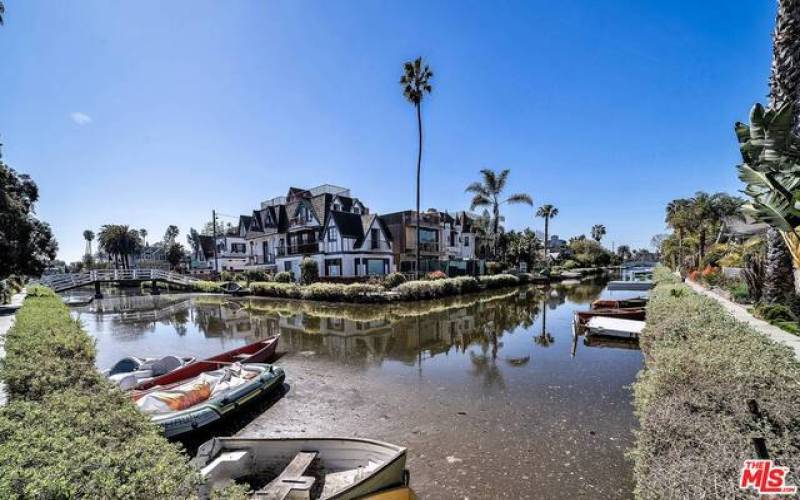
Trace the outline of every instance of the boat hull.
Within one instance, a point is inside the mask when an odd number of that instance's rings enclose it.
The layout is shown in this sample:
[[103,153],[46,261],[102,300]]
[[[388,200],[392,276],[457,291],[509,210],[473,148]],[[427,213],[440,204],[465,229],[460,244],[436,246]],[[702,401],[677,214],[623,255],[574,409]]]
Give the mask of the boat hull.
[[164,375],[149,380],[138,385],[135,390],[146,390],[158,386],[169,386],[207,371],[219,368],[227,364],[238,362],[244,364],[263,363],[273,358],[275,353],[280,335],[276,335],[267,339],[260,341],[202,360],[187,365]]
[[[348,486],[320,498],[343,500],[359,498],[392,488],[407,485],[406,458],[406,449],[398,446],[373,440],[350,438],[288,438],[278,439],[216,438],[200,446],[195,463],[206,481],[207,495],[215,486],[223,486],[231,480],[255,475],[264,470],[279,470],[300,452],[314,451],[325,470],[344,471],[365,467],[370,461],[381,464],[375,470]],[[245,452],[245,457],[235,463],[221,460],[221,455],[231,452]]]
[[162,427],[166,437],[176,437],[202,428],[239,410],[246,404],[274,391],[284,383],[285,373],[281,368],[260,364],[250,364],[250,366],[260,366],[264,371],[252,380],[221,395],[181,411],[155,415],[151,417],[152,421]]
[[637,320],[641,321],[645,319],[646,311],[644,308],[631,308],[629,309],[597,309],[589,311],[582,311],[576,312],[577,321],[579,326],[585,326],[592,317],[609,317],[625,319]]
[[599,299],[594,301],[591,306],[591,310],[600,309],[618,309],[641,308],[646,306],[648,301],[647,298],[639,297],[640,298],[622,299],[617,300],[613,299]]

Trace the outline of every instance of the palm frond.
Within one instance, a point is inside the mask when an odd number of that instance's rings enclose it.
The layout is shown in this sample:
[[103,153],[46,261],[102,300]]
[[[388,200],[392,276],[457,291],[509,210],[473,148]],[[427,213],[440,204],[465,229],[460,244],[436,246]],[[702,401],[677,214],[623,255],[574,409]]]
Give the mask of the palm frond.
[[523,193],[518,193],[511,196],[504,201],[510,204],[526,204],[531,206],[533,205],[533,201],[530,195]]
[[488,197],[491,193],[487,190],[483,184],[479,182],[474,182],[468,186],[464,191],[467,192],[478,194]]
[[510,171],[509,169],[503,169],[497,176],[497,191],[501,191],[505,188]]
[[471,201],[470,210],[473,210],[478,207],[484,206],[484,207],[493,205],[492,204],[491,200],[486,196],[482,194],[476,194]]

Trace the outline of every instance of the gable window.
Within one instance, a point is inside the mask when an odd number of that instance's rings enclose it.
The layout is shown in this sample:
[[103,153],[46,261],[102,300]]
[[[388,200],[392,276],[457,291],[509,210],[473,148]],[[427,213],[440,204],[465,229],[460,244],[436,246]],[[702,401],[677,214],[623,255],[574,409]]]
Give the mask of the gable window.
[[328,241],[331,242],[337,242],[338,240],[338,231],[336,227],[330,227],[328,230]]
[[373,228],[370,230],[371,246],[372,249],[376,249],[380,248],[380,234],[378,229],[377,228]]
[[463,240],[464,242],[464,246],[469,248],[470,244],[469,236],[464,236]]

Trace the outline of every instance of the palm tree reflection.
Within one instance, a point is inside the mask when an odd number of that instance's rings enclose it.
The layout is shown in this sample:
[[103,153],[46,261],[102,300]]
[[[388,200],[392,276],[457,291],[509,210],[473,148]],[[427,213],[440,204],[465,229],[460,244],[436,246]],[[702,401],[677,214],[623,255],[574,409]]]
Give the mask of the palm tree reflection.
[[554,343],[555,339],[550,333],[546,331],[546,327],[547,305],[546,299],[542,299],[542,324],[541,333],[534,338],[535,343],[543,347],[548,347]]

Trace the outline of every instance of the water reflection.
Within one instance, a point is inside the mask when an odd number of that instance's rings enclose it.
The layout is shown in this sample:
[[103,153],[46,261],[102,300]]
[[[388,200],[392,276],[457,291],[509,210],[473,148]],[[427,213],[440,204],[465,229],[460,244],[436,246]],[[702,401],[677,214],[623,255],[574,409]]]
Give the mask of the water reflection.
[[[498,366],[498,356],[506,367],[516,368],[530,365],[534,351],[517,343],[504,349],[504,338],[516,332],[532,338],[534,348],[553,349],[559,335],[570,341],[564,320],[575,310],[601,297],[603,281],[585,281],[571,286],[557,285],[549,288],[529,287],[426,302],[383,305],[339,305],[253,298],[233,299],[225,296],[180,294],[155,296],[122,296],[96,301],[87,306],[75,309],[76,315],[98,339],[98,364],[103,368],[125,355],[163,355],[171,353],[204,357],[276,334],[282,334],[279,350],[302,355],[323,355],[335,361],[357,366],[372,367],[391,361],[421,369],[427,360],[456,353],[469,360],[472,372],[490,385],[502,384]],[[570,354],[575,355],[575,343],[567,342]],[[555,323],[548,325],[548,311],[553,314]]]

